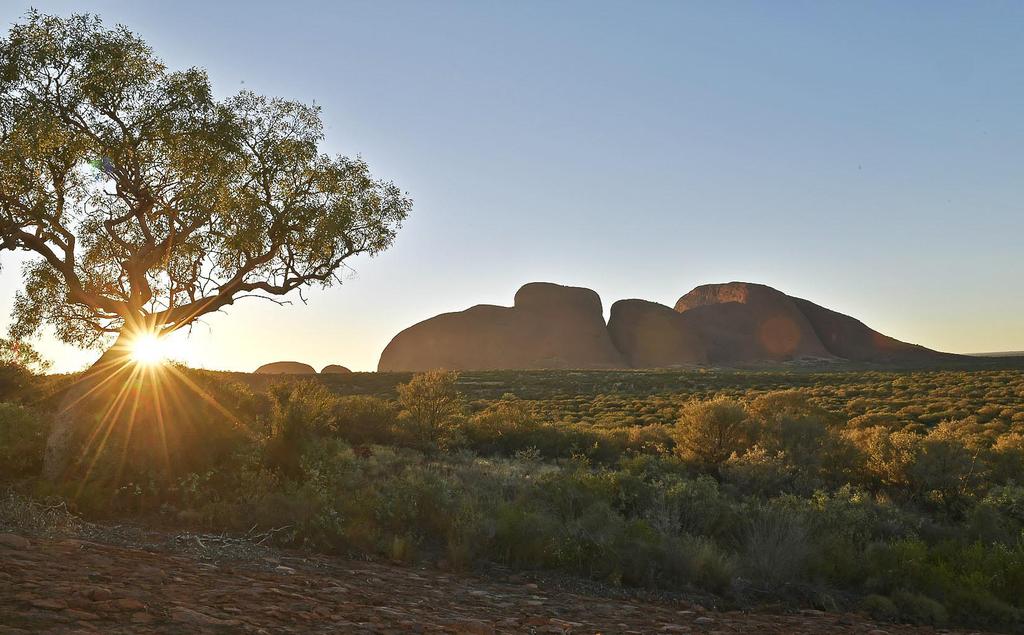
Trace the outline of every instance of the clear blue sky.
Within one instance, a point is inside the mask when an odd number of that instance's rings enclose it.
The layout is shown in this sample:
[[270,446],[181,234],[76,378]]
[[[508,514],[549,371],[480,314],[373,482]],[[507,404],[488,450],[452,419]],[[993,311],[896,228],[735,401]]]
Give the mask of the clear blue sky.
[[[378,175],[395,180],[415,198],[415,209],[391,251],[352,263],[357,274],[340,287],[310,293],[309,304],[281,308],[255,299],[241,303],[196,328],[181,355],[201,366],[247,370],[279,358],[373,370],[381,350],[397,331],[431,315],[480,303],[509,304],[518,285],[537,279],[597,289],[607,309],[618,298],[639,297],[670,304],[696,284],[737,280],[762,282],[855,316],[895,337],[954,352],[1024,349],[1024,2],[321,2],[32,2],[40,10],[63,14],[84,8],[139,32],[172,67],[205,66],[221,95],[243,88],[322,104],[330,151],[363,155]],[[7,315],[19,275],[6,255],[0,282],[0,314]],[[60,369],[79,367],[94,357],[43,342]],[[30,6],[6,1],[0,17],[8,25]]]

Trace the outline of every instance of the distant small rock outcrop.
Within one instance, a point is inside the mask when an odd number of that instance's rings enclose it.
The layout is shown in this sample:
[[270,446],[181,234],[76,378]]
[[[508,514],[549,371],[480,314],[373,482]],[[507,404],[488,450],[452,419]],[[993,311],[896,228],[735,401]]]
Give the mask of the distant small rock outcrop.
[[265,364],[256,369],[255,374],[316,374],[316,370],[311,366],[304,363],[292,361],[280,361],[271,363]]
[[320,372],[320,374],[350,374],[353,372],[345,366],[335,364],[331,364],[324,367]]
[[674,309],[687,318],[689,326],[707,344],[709,361],[714,364],[742,363],[752,361],[784,361],[806,358],[829,358],[833,356],[819,339],[811,324],[789,296],[766,285],[740,282],[713,284],[696,287],[677,301]]
[[631,299],[617,301],[612,306],[607,327],[613,343],[624,356],[629,365],[635,368],[658,368],[708,363],[707,345],[685,316],[667,306],[644,300]]
[[593,290],[540,282],[523,285],[516,294],[513,307],[478,305],[463,311],[443,314],[409,327],[394,337],[382,354],[378,367],[379,371],[414,371],[439,368],[459,370],[576,368],[598,369],[629,367],[612,343],[605,325],[599,296]]

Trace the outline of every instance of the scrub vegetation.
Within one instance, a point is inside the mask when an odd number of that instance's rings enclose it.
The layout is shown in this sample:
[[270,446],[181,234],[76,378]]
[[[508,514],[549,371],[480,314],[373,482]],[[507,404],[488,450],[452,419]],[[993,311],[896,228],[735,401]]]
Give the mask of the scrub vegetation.
[[244,532],[258,526],[283,544],[331,553],[358,553],[461,570],[495,562],[516,568],[563,571],[613,584],[711,593],[726,605],[784,604],[825,609],[859,609],[881,620],[1022,631],[1024,572],[1024,373],[1008,361],[1002,369],[807,373],[775,371],[503,372],[344,375],[299,380],[179,369],[174,373],[205,398],[184,400],[166,413],[145,404],[131,408],[131,425],[109,414],[112,396],[97,395],[89,406],[105,442],[81,439],[82,457],[62,484],[39,477],[49,422],[69,378],[36,376],[9,360],[0,380],[17,383],[0,389],[0,474],[6,487],[39,499],[60,499],[85,517]]

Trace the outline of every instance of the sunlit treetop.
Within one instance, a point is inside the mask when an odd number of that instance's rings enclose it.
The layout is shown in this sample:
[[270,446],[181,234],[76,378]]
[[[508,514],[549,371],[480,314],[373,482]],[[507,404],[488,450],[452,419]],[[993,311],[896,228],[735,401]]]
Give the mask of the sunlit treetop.
[[362,159],[322,154],[323,127],[318,107],[242,92],[225,100],[215,98],[204,70],[169,71],[143,41],[124,27],[106,28],[96,16],[76,15],[66,19],[30,12],[0,43],[0,250],[23,250],[39,256],[24,269],[24,288],[17,294],[11,337],[29,337],[48,324],[63,341],[79,345],[102,344],[121,331],[170,332],[246,296],[278,297],[312,284],[332,285],[346,259],[359,253],[375,254],[390,246],[412,201],[393,183],[375,179]]

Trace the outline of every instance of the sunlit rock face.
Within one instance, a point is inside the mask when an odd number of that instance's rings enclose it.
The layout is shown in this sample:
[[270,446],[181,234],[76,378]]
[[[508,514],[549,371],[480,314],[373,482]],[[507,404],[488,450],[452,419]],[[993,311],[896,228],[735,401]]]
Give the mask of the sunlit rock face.
[[686,316],[665,305],[638,299],[616,301],[612,306],[607,328],[614,344],[623,355],[628,364],[635,368],[666,368],[708,363],[707,345]]
[[322,374],[351,374],[351,370],[344,366],[335,364],[331,364],[324,367],[320,372]]
[[262,365],[254,372],[257,374],[316,374],[316,370],[311,366],[307,364],[293,361],[280,361]]
[[768,286],[741,282],[699,286],[680,298],[675,305],[675,310],[685,317],[690,327],[707,345],[708,361],[713,364],[727,364],[757,361],[784,361],[813,358],[829,358],[834,357],[820,340],[810,322],[789,296]]
[[439,368],[458,370],[576,368],[585,369],[623,368],[628,366],[612,342],[605,325],[599,296],[593,290],[539,282],[525,285],[516,293],[513,307],[478,305],[463,311],[443,314],[418,323],[395,336],[382,353],[378,367],[379,371],[414,371]]
[[796,305],[808,319],[821,341],[833,355],[849,360],[882,363],[898,363],[938,361],[944,359],[954,359],[961,356],[936,351],[921,346],[900,341],[871,329],[859,320],[826,308],[804,299],[792,297]]

